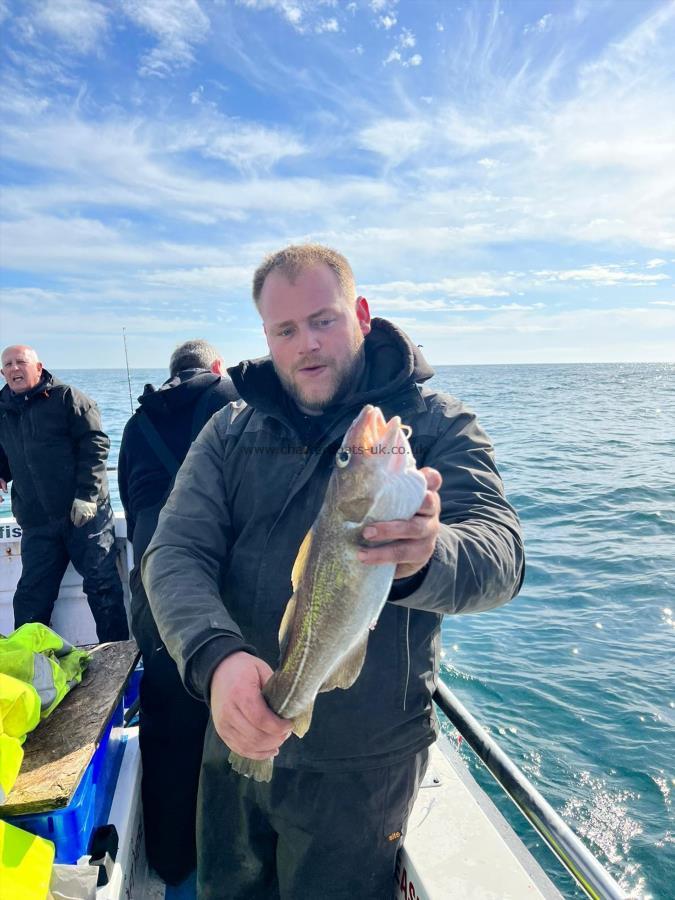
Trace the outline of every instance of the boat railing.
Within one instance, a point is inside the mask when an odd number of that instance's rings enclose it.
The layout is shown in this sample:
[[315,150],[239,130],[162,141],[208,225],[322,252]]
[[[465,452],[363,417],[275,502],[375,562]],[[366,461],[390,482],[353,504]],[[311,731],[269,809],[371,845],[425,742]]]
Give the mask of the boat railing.
[[438,706],[487,768],[500,786],[515,804],[577,882],[586,895],[597,900],[626,900],[627,895],[578,837],[536,789],[507,755],[487,733],[446,685],[439,681],[434,699]]

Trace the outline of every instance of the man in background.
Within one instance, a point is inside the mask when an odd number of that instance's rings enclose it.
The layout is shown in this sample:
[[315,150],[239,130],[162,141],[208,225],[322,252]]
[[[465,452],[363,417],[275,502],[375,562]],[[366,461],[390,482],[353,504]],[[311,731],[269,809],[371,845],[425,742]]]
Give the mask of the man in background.
[[[215,415],[190,450],[143,562],[143,579],[161,633],[191,692],[209,702],[211,713],[204,749],[198,811],[198,884],[200,900],[339,900],[381,900],[392,895],[395,859],[437,729],[432,700],[438,676],[441,615],[482,611],[508,601],[519,590],[523,573],[523,548],[517,516],[505,498],[490,442],[471,412],[455,399],[422,386],[433,374],[414,342],[390,321],[371,318],[366,299],[357,295],[352,268],[341,254],[320,245],[288,246],[262,262],[253,278],[253,297],[262,321],[271,356],[228,369],[242,400]],[[302,740],[291,734],[291,723],[273,714],[261,691],[279,660],[278,627],[292,591],[291,574],[298,549],[319,512],[345,431],[365,404],[378,404],[387,418],[397,414],[412,429],[412,449],[428,484],[425,499],[411,520],[369,524],[357,557],[365,564],[395,563],[395,578],[388,600],[370,637],[363,667],[353,687],[317,695],[311,727]],[[237,774],[227,763],[229,750],[252,759],[276,758],[271,782],[262,784]]]
[[121,582],[117,571],[113,514],[109,500],[106,466],[110,440],[103,431],[96,403],[74,387],[62,383],[44,368],[33,348],[18,344],[2,351],[2,371],[6,384],[0,392],[0,489],[6,492],[8,483],[12,482],[12,510],[22,530],[22,572],[13,600],[15,629],[28,622],[41,622],[48,625],[69,560],[83,578],[83,588],[94,618],[99,642],[127,640],[128,626]]
[[195,868],[195,812],[203,739],[208,716],[206,703],[192,699],[183,686],[175,664],[160,639],[140,579],[138,565],[156,527],[159,514],[171,490],[175,476],[193,440],[213,413],[238,397],[231,382],[223,372],[222,361],[216,349],[205,340],[192,340],[179,345],[170,358],[169,379],[157,389],[146,384],[137,409],[124,429],[119,456],[118,475],[120,494],[127,520],[127,534],[133,545],[135,566],[131,576],[132,630],[143,655],[144,672],[140,689],[140,744],[143,766],[142,791],[147,856],[154,869],[170,885],[180,884]]

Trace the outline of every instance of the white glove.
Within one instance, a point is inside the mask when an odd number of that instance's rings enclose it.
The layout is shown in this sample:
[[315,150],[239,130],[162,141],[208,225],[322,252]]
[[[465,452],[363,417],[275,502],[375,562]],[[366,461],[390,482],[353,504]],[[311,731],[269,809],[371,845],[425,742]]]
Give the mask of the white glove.
[[97,510],[97,502],[81,500],[76,498],[73,502],[71,509],[70,516],[72,523],[79,528],[95,517]]

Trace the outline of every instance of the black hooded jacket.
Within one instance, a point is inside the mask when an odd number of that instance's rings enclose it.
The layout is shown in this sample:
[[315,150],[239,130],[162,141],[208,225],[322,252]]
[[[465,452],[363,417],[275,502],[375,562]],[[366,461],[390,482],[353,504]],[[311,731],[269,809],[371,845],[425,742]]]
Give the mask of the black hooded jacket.
[[7,384],[0,392],[0,478],[12,483],[12,510],[21,527],[36,526],[68,515],[74,498],[102,504],[109,497],[106,464],[110,442],[102,427],[99,413],[95,402],[75,388],[61,382],[43,368],[40,384],[22,394],[13,394]]
[[411,445],[419,467],[430,466],[441,472],[441,528],[433,555],[422,573],[395,586],[369,639],[365,664],[352,688],[317,695],[311,728],[301,741],[293,735],[282,746],[274,765],[317,770],[351,770],[382,765],[426,747],[436,736],[431,700],[438,675],[441,615],[481,611],[508,601],[519,590],[523,573],[523,551],[518,518],[504,495],[491,444],[472,413],[454,398],[421,387],[434,374],[410,339],[387,320],[375,319],[365,341],[366,367],[360,383],[323,418],[324,431],[315,436],[310,453],[288,413],[287,400],[269,357],[228,370],[243,400],[216,414],[191,447],[143,561],[143,579],[158,628],[190,691],[208,701],[211,675],[221,660],[241,649],[255,652],[275,669],[279,659],[278,629],[292,589],[291,572],[299,547],[321,508],[337,450],[348,427],[366,403],[378,404],[386,418],[397,415],[412,429]]
[[128,537],[132,540],[136,519],[140,511],[157,505],[165,499],[172,477],[150,446],[139,425],[139,416],[147,415],[178,462],[183,461],[193,439],[213,414],[238,396],[229,377],[215,374],[205,369],[188,369],[180,372],[157,388],[150,384],[146,385],[143,393],[138,399],[139,407],[127,423],[123,433],[118,462],[118,479],[120,495],[126,516]]

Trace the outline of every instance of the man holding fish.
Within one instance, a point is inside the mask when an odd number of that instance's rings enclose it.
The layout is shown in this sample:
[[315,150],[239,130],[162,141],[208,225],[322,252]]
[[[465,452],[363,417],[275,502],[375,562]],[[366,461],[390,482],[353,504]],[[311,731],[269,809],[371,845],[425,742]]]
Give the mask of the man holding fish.
[[254,274],[253,291],[271,355],[228,370],[242,399],[218,413],[201,433],[184,463],[143,563],[143,577],[157,625],[189,691],[209,704],[212,718],[206,736],[199,796],[198,891],[200,898],[352,898],[382,900],[392,895],[395,859],[437,729],[431,701],[437,677],[442,615],[490,609],[513,598],[523,578],[523,554],[518,517],[505,499],[489,440],[471,413],[452,397],[421,387],[434,374],[410,339],[386,319],[371,319],[366,299],[357,295],[350,264],[339,253],[318,245],[291,246],[267,258]]

